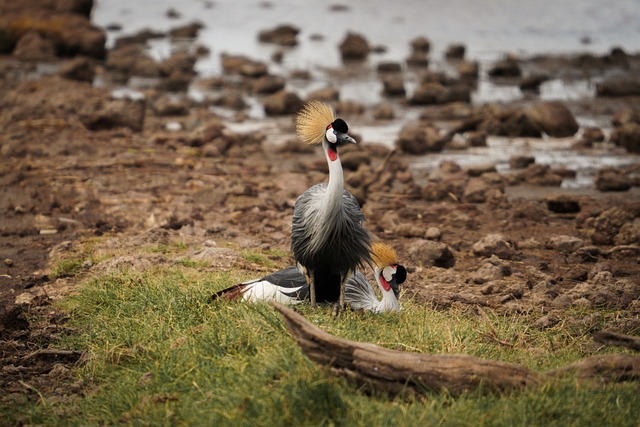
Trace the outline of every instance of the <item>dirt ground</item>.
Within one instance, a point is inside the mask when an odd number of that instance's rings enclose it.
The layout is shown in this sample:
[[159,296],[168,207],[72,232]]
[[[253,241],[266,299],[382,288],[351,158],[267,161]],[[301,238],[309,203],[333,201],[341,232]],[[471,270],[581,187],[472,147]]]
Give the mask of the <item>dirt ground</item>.
[[[188,101],[186,111],[161,109],[168,92],[150,88],[145,101],[112,100],[110,90],[72,79],[35,74],[35,63],[8,56],[0,57],[0,310],[0,386],[16,399],[35,397],[35,392],[67,394],[81,391],[82,384],[72,383],[69,369],[81,356],[77,353],[39,351],[58,335],[74,332],[65,326],[68,316],[50,304],[70,292],[79,280],[117,268],[173,263],[172,256],[142,250],[152,245],[185,244],[184,256],[205,261],[211,270],[250,267],[240,251],[278,249],[289,253],[290,221],[294,199],[309,186],[326,179],[326,165],[319,151],[302,146],[295,140],[292,115],[265,120],[265,127],[289,136],[283,145],[267,144],[264,132],[236,133],[206,105]],[[590,191],[588,195],[578,195],[492,170],[467,170],[446,163],[430,176],[417,176],[410,167],[412,156],[364,141],[356,147],[341,153],[348,186],[361,201],[372,233],[395,247],[409,274],[401,297],[424,303],[426,309],[446,310],[452,306],[481,307],[500,313],[530,313],[532,325],[544,329],[560,323],[582,335],[604,329],[631,335],[640,333],[640,194],[636,170],[626,171],[633,187],[623,192]],[[576,103],[572,109],[612,116],[635,101],[628,99]],[[481,201],[470,201],[464,194],[473,185],[480,185]],[[81,260],[64,270],[61,260]],[[179,130],[167,130],[167,123],[180,123]]]

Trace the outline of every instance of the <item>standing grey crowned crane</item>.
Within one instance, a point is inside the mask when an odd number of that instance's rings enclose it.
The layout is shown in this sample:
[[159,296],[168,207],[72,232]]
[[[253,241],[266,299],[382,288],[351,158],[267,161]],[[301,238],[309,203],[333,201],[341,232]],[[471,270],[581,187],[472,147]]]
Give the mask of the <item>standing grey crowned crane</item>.
[[298,197],[294,207],[292,226],[291,246],[298,268],[306,277],[309,284],[311,306],[315,306],[317,302],[339,302],[338,311],[344,310],[344,284],[357,268],[372,263],[371,254],[371,238],[363,225],[365,218],[355,197],[344,189],[344,179],[342,167],[338,153],[338,148],[346,144],[357,142],[347,134],[348,127],[344,120],[335,117],[333,110],[329,105],[318,101],[312,101],[304,106],[296,117],[296,131],[302,142],[312,145],[321,145],[329,167],[329,178],[328,183],[315,184]]
[[[368,281],[365,275],[358,271],[345,283],[345,301],[352,309],[370,311],[376,313],[399,311],[400,305],[398,300],[400,284],[405,282],[407,274],[406,269],[398,263],[396,252],[389,245],[379,242],[372,244],[372,257],[375,263],[374,275],[383,299],[378,300],[372,285]],[[256,302],[263,301],[267,302],[274,301],[285,304],[298,304],[309,299],[309,285],[304,275],[298,271],[296,267],[289,267],[261,278],[243,282],[217,292],[212,296],[212,300],[220,299]]]

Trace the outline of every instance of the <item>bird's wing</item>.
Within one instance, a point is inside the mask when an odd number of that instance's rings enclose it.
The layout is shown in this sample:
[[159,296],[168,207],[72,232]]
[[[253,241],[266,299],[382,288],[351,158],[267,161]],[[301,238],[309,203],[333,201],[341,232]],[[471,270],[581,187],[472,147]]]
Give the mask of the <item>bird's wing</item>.
[[259,279],[250,280],[233,286],[217,293],[213,297],[214,299],[220,297],[231,300],[242,298],[247,301],[274,301],[287,304],[295,304],[303,301],[308,298],[309,288],[304,276],[294,267],[289,267]]
[[354,309],[362,309],[372,311],[376,311],[379,304],[379,301],[371,285],[365,276],[361,272],[356,271],[345,284],[345,303],[349,304]]

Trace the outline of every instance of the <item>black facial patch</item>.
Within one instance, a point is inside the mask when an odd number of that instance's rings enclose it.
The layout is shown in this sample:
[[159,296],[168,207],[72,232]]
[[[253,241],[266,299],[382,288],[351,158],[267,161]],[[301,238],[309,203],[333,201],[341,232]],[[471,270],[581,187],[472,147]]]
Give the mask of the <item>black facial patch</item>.
[[407,272],[404,266],[398,264],[397,269],[395,274],[396,278],[396,283],[401,284],[406,280],[407,274]]
[[339,118],[337,118],[332,124],[333,129],[337,131],[337,132],[346,133],[348,132],[348,127],[345,121]]

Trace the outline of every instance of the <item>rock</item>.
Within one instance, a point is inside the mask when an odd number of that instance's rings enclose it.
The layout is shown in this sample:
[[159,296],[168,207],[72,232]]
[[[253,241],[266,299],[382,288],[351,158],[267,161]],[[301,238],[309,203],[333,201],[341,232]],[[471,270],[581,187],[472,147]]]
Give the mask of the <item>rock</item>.
[[429,105],[446,103],[448,98],[448,89],[439,83],[426,83],[417,88],[409,100],[410,103],[416,105]]
[[501,234],[489,234],[480,239],[479,241],[474,244],[472,249],[475,256],[482,257],[488,257],[495,255],[500,258],[510,260],[515,258],[516,256],[515,246],[513,242],[507,239]]
[[587,146],[591,146],[594,142],[603,142],[605,139],[605,135],[602,129],[598,127],[585,127],[582,131],[581,137],[581,141],[587,145]]
[[584,245],[584,241],[581,239],[573,236],[563,235],[559,235],[557,236],[553,236],[548,239],[546,243],[546,248],[550,249],[565,253],[573,253]]
[[[523,110],[513,110],[505,112],[503,116],[499,118],[500,121],[495,131],[493,131],[494,134],[518,137],[535,137],[537,138],[542,136],[541,130]],[[492,130],[480,127],[491,134]]]
[[600,272],[592,280],[592,285],[588,290],[585,297],[596,306],[608,309],[625,309],[630,306],[633,302],[638,300],[638,295],[640,295],[640,283],[636,283],[628,280],[615,280],[609,272]]
[[412,51],[414,51],[428,53],[430,50],[431,43],[430,43],[429,39],[423,36],[419,36],[411,40],[410,44]]
[[365,37],[359,34],[348,32],[339,46],[340,53],[343,60],[362,60],[366,58],[370,52],[369,44]]
[[240,75],[250,78],[258,78],[262,76],[268,75],[268,67],[266,64],[258,62],[252,62],[246,64],[241,67],[240,71]]
[[517,156],[512,156],[509,161],[510,167],[512,169],[524,169],[531,165],[535,163],[535,157],[531,156],[525,156],[519,155]]
[[546,197],[545,201],[550,212],[565,214],[577,213],[581,211],[579,199],[574,196],[563,194],[558,194],[556,195],[551,195]]
[[628,222],[623,225],[614,239],[614,243],[617,245],[635,245],[640,244],[640,219],[636,218],[632,222]]
[[465,134],[468,143],[470,147],[487,147],[487,136],[486,132],[482,131],[473,131]]
[[410,238],[422,237],[424,235],[424,231],[422,228],[412,224],[406,224],[402,223],[404,224],[400,224],[393,229],[393,233],[398,236]]
[[474,80],[478,78],[479,74],[479,63],[476,61],[462,61],[458,63],[456,68],[459,76],[463,79],[470,80]]
[[283,77],[270,75],[266,75],[261,77],[254,81],[252,87],[254,93],[261,94],[272,94],[277,92],[285,88],[285,81]]
[[448,103],[471,103],[471,87],[461,84],[456,84],[449,87],[447,96],[445,102]]
[[574,135],[578,131],[579,126],[575,118],[571,112],[562,102],[556,101],[549,101],[535,104],[525,109],[525,114],[531,121],[535,125],[543,132],[552,137],[566,137]]
[[195,75],[194,68],[197,59],[185,51],[179,51],[174,53],[159,64],[159,68],[161,76],[169,76],[178,73],[185,75]]
[[173,72],[167,77],[162,79],[156,88],[160,91],[175,92],[186,92],[188,89],[192,79],[192,74],[187,74],[177,71],[179,72]]
[[402,71],[402,67],[400,63],[396,62],[389,61],[385,61],[377,64],[376,68],[379,73],[398,73]]
[[302,100],[294,93],[282,90],[264,99],[263,104],[266,115],[271,116],[293,114],[297,113],[302,108],[303,104]]
[[421,51],[414,51],[407,57],[406,62],[409,66],[416,67],[424,67],[424,68],[428,67],[429,63],[428,53]]
[[636,96],[640,96],[640,79],[636,78],[620,78],[616,77],[596,84],[596,96],[601,97],[613,97]]
[[317,100],[325,102],[333,102],[338,101],[340,97],[340,93],[338,88],[333,87],[328,87],[320,89],[310,92],[307,98],[309,101],[313,100]]
[[169,35],[174,39],[195,39],[198,35],[199,31],[205,26],[199,22],[192,22],[187,24],[173,28],[169,31]]
[[377,120],[391,120],[395,118],[395,113],[393,108],[391,104],[386,103],[382,103],[375,108],[372,113],[373,117]]
[[162,116],[185,116],[189,114],[189,105],[187,101],[183,99],[177,99],[172,97],[162,96],[154,102],[153,109],[157,115]]
[[615,128],[612,132],[610,139],[615,144],[624,148],[631,153],[640,153],[640,124],[632,122],[629,122]]
[[363,104],[356,101],[348,100],[346,101],[340,101],[335,104],[335,109],[336,113],[347,116],[354,115],[359,115],[363,114],[366,108]]
[[160,73],[158,64],[144,52],[144,48],[137,45],[128,45],[109,51],[105,67],[109,69],[121,72],[128,76],[132,75],[150,77],[158,77]]
[[567,278],[573,281],[578,282],[583,282],[587,280],[588,278],[588,270],[583,267],[578,265],[570,270],[567,274]]
[[270,30],[264,30],[259,32],[258,37],[259,41],[266,43],[271,43],[279,45],[292,47],[297,45],[297,36],[300,31],[297,27],[290,25],[280,25]]
[[535,238],[531,237],[518,243],[518,247],[521,249],[530,250],[538,250],[542,248],[543,247],[542,243],[536,240]]
[[26,292],[19,294],[15,299],[14,304],[19,305],[30,305],[36,297],[36,296],[30,293]]
[[494,77],[520,77],[522,73],[519,65],[517,61],[513,59],[505,59],[495,63],[488,71],[489,76]]
[[136,132],[142,131],[144,121],[145,109],[145,102],[141,100],[117,99],[106,100],[100,99],[90,99],[82,108],[79,112],[79,118],[83,125],[90,130],[101,130],[122,127],[127,127]]
[[519,83],[520,90],[525,91],[538,91],[541,84],[548,80],[548,76],[544,75],[537,74],[533,74],[522,78]]
[[19,59],[25,61],[52,61],[55,57],[55,47],[52,41],[44,38],[36,31],[29,31],[22,36],[18,41],[12,54]]
[[554,186],[559,187],[562,183],[562,178],[551,171],[549,166],[547,165],[532,164],[517,175],[517,179],[518,179],[532,185],[547,186]]
[[345,151],[340,157],[343,168],[348,170],[355,171],[362,165],[368,165],[371,163],[371,159],[370,154],[362,151]]
[[604,170],[599,170],[595,178],[595,184],[597,189],[602,192],[619,191],[628,191],[631,187],[631,179],[619,171],[606,169]]
[[628,123],[640,124],[640,109],[628,108],[624,108],[613,115],[611,122],[615,127],[618,127]]
[[504,186],[491,184],[482,178],[471,178],[465,188],[462,196],[462,200],[467,203],[486,203],[490,198],[495,196],[496,192],[499,194],[504,194]]
[[534,325],[537,329],[542,330],[548,329],[554,326],[560,322],[560,319],[550,315],[545,315],[538,319],[534,324]]
[[496,280],[499,280],[512,274],[511,267],[504,261],[494,255],[493,255],[488,259],[482,265],[472,276],[473,283],[482,284]]
[[163,38],[165,37],[165,33],[159,32],[146,28],[132,35],[119,37],[115,40],[114,49],[118,49],[128,45],[134,44],[145,45],[149,40]]
[[485,164],[480,164],[471,166],[466,169],[468,175],[472,177],[478,177],[488,173],[496,173],[496,168],[495,164],[491,163],[487,163]]
[[427,240],[440,241],[440,240],[442,236],[442,231],[440,228],[436,227],[429,227],[426,231],[424,235],[424,236]]
[[85,57],[77,57],[68,61],[62,65],[58,73],[62,77],[67,79],[88,82],[93,82],[95,75],[95,67],[92,61]]
[[566,295],[559,295],[553,300],[551,304],[553,307],[560,308],[566,308],[572,305],[572,300],[570,296]]
[[182,14],[175,9],[174,8],[170,8],[165,12],[165,16],[171,19],[176,19],[181,18]]
[[224,73],[233,74],[240,74],[246,76],[246,77],[257,78],[268,74],[268,69],[267,65],[259,61],[255,61],[243,55],[232,55],[225,53],[221,53],[221,63]]
[[432,266],[444,268],[451,268],[455,266],[455,258],[453,253],[447,245],[443,243],[420,239],[417,239],[412,245],[410,251],[410,259],[425,266]]
[[405,96],[406,92],[404,85],[404,79],[402,75],[392,74],[394,75],[387,75],[383,76],[381,80],[383,85],[383,95],[388,96]]
[[[0,53],[11,53],[24,35],[31,32],[37,32],[43,38],[53,43],[56,56],[67,57],[82,55],[98,59],[103,59],[106,52],[105,48],[106,34],[102,29],[92,25],[88,16],[84,14],[86,8],[91,10],[93,3],[88,4],[83,8],[83,13],[79,13],[73,8],[62,5],[53,7],[42,2],[35,2],[29,7],[24,7],[22,2],[16,2],[15,6],[6,1],[1,7],[3,11],[0,15]],[[32,36],[23,42],[33,47],[44,46]],[[30,48],[31,53],[36,52]]]
[[594,221],[594,231],[591,237],[592,243],[599,245],[609,245],[613,244],[615,239],[623,225],[634,220],[634,217],[632,213],[620,207],[613,207],[606,210],[596,217]]
[[465,45],[461,44],[453,44],[448,46],[446,51],[445,52],[445,58],[450,59],[463,59],[465,55],[466,49]]
[[440,152],[444,147],[450,138],[445,135],[441,135],[438,129],[431,126],[420,124],[409,124],[402,129],[399,134],[395,143],[398,148],[405,153],[418,155],[430,152]]
[[243,93],[241,91],[233,90],[224,90],[218,97],[211,100],[213,104],[219,106],[233,110],[240,111],[246,108],[247,104],[244,99]]

